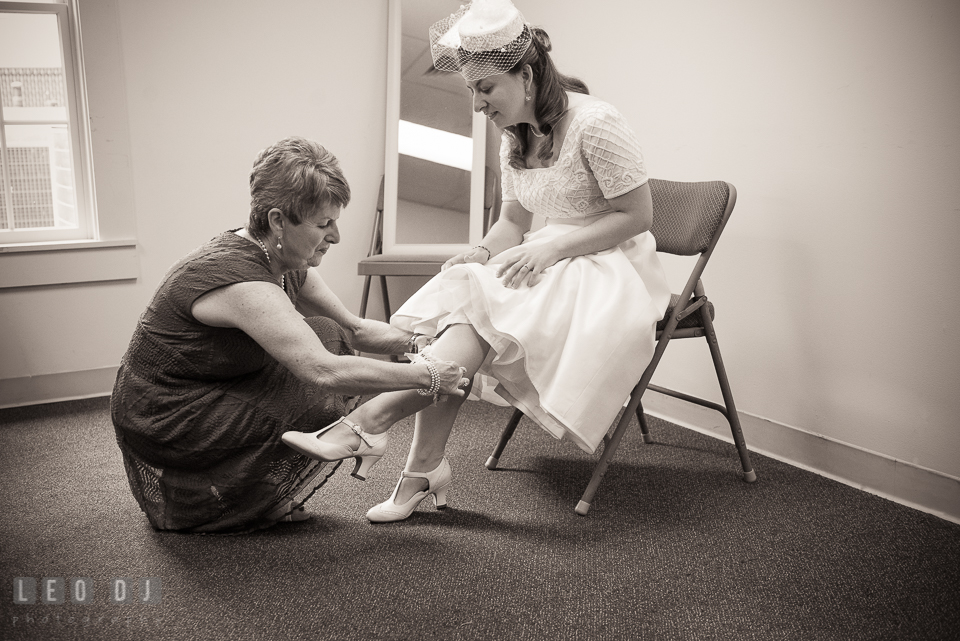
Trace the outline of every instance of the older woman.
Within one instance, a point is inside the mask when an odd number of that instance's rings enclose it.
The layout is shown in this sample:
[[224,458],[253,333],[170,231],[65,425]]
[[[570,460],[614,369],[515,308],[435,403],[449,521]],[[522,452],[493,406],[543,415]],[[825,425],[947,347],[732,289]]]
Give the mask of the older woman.
[[[474,96],[474,107],[503,131],[500,151],[503,197],[502,215],[478,246],[449,260],[442,272],[405,303],[390,320],[394,326],[440,338],[430,347],[435,357],[454,360],[466,367],[474,395],[510,402],[555,437],[570,440],[589,453],[595,450],[653,355],[655,328],[671,297],[651,233],[652,205],[646,170],[636,136],[616,107],[589,95],[583,82],[559,73],[549,55],[551,43],[543,30],[528,24],[509,0],[475,0],[430,29],[433,58],[437,69],[459,72]],[[412,449],[393,496],[366,513],[371,522],[407,519],[422,500],[432,495],[441,507],[453,479],[443,452],[463,398],[449,397],[432,406],[415,394],[396,392],[379,396],[358,408],[347,418],[375,435],[409,412],[418,412]],[[360,439],[340,426],[317,438],[293,435],[303,451],[322,459],[335,442],[357,448]],[[544,228],[531,232],[533,214],[547,218]]]
[[[354,347],[370,353],[399,354],[414,351],[413,333],[352,315],[313,269],[340,239],[338,220],[351,195],[336,158],[317,143],[289,137],[260,152],[250,176],[252,206],[247,227],[221,233],[176,263],[167,273],[138,323],[119,370],[111,402],[112,419],[133,494],[155,529],[197,532],[239,532],[303,517],[302,502],[317,486],[321,465],[285,447],[280,440],[285,430],[315,430],[343,416],[347,395],[427,388],[430,393],[464,394],[457,386],[467,386],[456,363],[418,360],[409,365],[354,357]],[[361,478],[384,451],[386,438],[355,431],[366,443],[353,474]]]

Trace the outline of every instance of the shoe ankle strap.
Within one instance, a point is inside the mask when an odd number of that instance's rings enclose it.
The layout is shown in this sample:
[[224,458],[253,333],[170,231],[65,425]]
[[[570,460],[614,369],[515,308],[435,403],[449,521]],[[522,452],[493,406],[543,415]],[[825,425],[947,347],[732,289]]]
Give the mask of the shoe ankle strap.
[[358,435],[358,436],[367,446],[371,447],[374,445],[366,438],[372,435],[365,433],[360,426],[346,418],[347,417],[343,417],[339,420],[343,423],[346,424],[348,428]]
[[438,473],[446,462],[446,458],[443,458],[438,466],[433,470],[429,472],[416,472],[404,470],[400,473],[402,477],[413,478],[425,478],[429,480],[429,475],[436,473]]

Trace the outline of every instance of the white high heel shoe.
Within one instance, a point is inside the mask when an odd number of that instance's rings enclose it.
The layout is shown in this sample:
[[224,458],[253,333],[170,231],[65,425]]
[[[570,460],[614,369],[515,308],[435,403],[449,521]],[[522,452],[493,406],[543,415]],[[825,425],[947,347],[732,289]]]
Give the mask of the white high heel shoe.
[[[306,433],[295,431],[286,432],[281,436],[283,443],[302,454],[314,459],[325,461],[337,461],[349,458],[356,458],[356,464],[352,476],[364,481],[373,465],[377,463],[385,452],[389,439],[388,433],[374,435],[365,432],[357,425],[345,417],[341,418],[315,433]],[[346,444],[333,441],[321,440],[321,436],[341,422],[345,424],[360,437],[360,443],[356,450]]]
[[[446,505],[446,495],[452,483],[452,473],[447,459],[443,458],[440,464],[432,471],[426,473],[403,471],[399,481],[390,499],[372,508],[367,512],[366,517],[369,521],[377,523],[400,521],[408,518],[422,501],[430,495],[433,495],[437,509],[444,509]],[[401,484],[404,478],[425,478],[428,483],[428,488],[415,494],[411,499],[402,505],[396,504],[396,498]]]

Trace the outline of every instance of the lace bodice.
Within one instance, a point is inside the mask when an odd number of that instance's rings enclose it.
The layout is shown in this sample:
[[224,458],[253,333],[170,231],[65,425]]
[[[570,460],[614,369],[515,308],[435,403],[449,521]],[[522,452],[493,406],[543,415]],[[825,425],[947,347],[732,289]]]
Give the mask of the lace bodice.
[[624,194],[646,182],[647,174],[637,138],[620,113],[609,103],[595,101],[582,107],[574,115],[566,132],[557,161],[550,167],[518,170],[508,165],[508,154],[511,140],[508,134],[503,134],[500,152],[502,175],[503,202],[517,201],[531,213],[549,218],[579,218],[611,211],[607,200]]

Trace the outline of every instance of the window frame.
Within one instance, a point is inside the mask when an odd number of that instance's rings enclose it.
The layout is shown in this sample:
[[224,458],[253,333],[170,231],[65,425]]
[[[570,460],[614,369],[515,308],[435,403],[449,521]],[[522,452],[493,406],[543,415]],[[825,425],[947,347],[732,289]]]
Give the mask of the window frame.
[[[67,229],[30,229],[26,230],[0,229],[0,251],[15,251],[49,249],[51,244],[99,241],[100,237],[96,205],[88,108],[76,2],[14,2],[0,0],[0,13],[55,15],[58,21],[64,79],[67,93],[67,105],[66,110],[73,163],[73,175],[78,221],[78,227]],[[9,182],[9,163],[4,163],[1,178],[5,198]],[[32,124],[26,121],[6,121],[0,112],[0,139],[5,138],[4,126],[8,124]],[[11,203],[8,199],[7,208],[12,216]],[[0,141],[5,150],[5,139]]]

